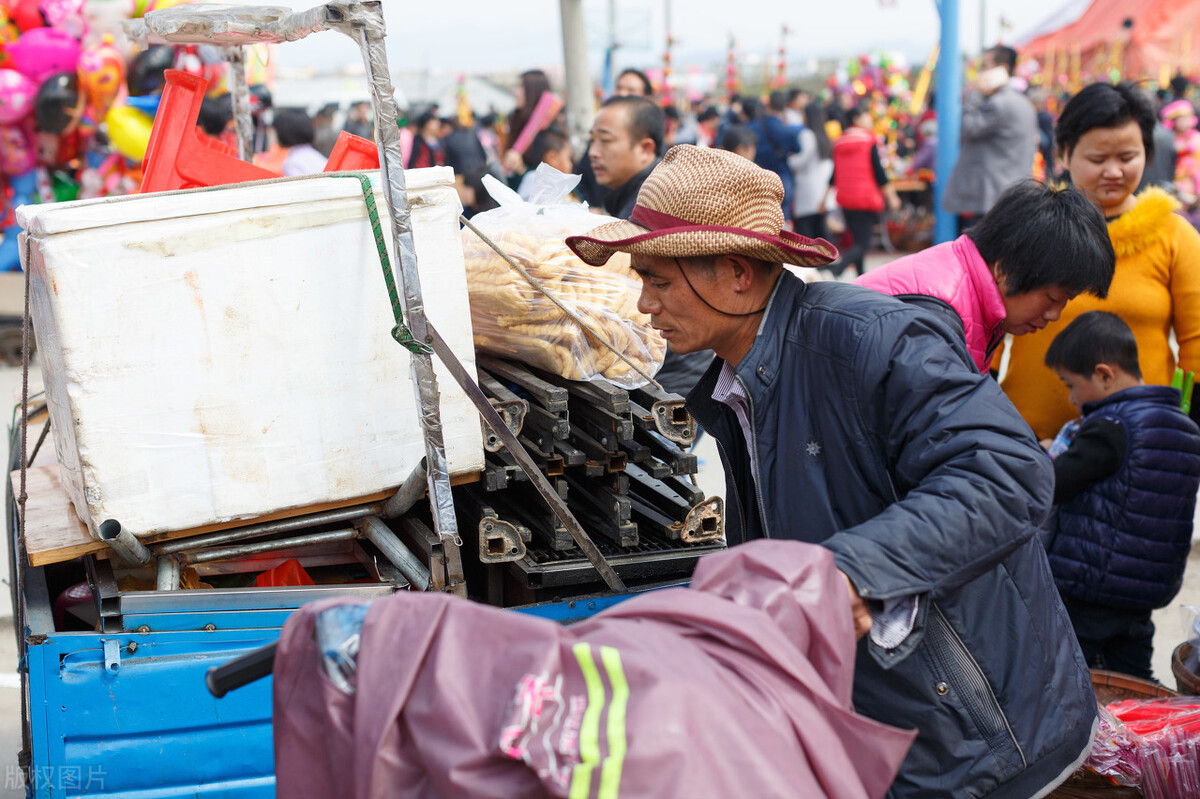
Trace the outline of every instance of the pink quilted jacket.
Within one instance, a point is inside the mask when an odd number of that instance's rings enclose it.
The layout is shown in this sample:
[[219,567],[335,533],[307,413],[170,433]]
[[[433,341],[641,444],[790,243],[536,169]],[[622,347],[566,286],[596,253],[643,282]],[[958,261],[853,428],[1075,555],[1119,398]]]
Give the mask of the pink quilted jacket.
[[897,297],[918,294],[938,298],[949,304],[960,316],[964,324],[967,348],[981,373],[987,373],[993,351],[1002,337],[1001,326],[1006,314],[1002,296],[991,271],[972,241],[965,235],[953,241],[931,247],[869,271],[856,280],[857,284]]

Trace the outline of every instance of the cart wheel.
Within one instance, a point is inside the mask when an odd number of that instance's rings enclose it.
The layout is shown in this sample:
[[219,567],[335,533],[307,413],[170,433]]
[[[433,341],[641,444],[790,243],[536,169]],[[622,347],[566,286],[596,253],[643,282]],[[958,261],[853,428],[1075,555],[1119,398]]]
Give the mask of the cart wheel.
[[[0,329],[0,363],[10,366],[20,366],[22,362],[22,328],[10,327]],[[31,349],[30,356],[32,357],[36,349],[36,344],[31,337]]]

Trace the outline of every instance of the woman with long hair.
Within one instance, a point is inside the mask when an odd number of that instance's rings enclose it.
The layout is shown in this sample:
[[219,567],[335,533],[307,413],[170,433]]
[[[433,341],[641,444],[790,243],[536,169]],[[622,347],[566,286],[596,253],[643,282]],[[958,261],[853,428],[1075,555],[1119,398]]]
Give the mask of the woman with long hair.
[[507,133],[504,142],[505,151],[503,158],[504,166],[512,173],[523,173],[524,167],[522,155],[510,149],[532,116],[533,112],[544,93],[550,91],[549,80],[543,70],[533,69],[521,74],[513,94],[516,105],[508,120]]

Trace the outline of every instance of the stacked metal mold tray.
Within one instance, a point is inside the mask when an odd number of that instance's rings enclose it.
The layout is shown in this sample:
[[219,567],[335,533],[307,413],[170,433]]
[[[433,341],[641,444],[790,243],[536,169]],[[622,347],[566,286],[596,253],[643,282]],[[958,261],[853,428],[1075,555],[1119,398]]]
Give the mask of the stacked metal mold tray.
[[[696,426],[681,397],[651,388],[626,391],[607,383],[572,381],[512,362],[481,355],[476,356],[481,387],[622,579],[635,582],[677,579],[689,575],[700,555],[724,548],[723,505],[720,497],[706,498],[691,478],[697,471],[697,457],[688,451],[696,436]],[[557,597],[565,589],[595,586],[599,576],[490,430],[485,430],[485,468],[478,483],[456,488],[457,510],[467,548],[463,560],[506,568],[483,570],[489,601],[511,604],[545,599],[547,590]]]

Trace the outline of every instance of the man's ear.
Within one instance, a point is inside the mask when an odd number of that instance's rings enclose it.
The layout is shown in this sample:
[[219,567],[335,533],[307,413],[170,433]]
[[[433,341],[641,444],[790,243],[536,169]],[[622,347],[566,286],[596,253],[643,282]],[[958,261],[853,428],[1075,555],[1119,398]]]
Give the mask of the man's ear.
[[738,254],[725,254],[720,259],[729,270],[733,280],[733,286],[736,291],[743,292],[749,290],[756,278],[757,272],[757,265],[754,259]]
[[655,160],[657,156],[657,146],[652,138],[646,137],[638,142],[635,147],[641,159],[647,165]]

